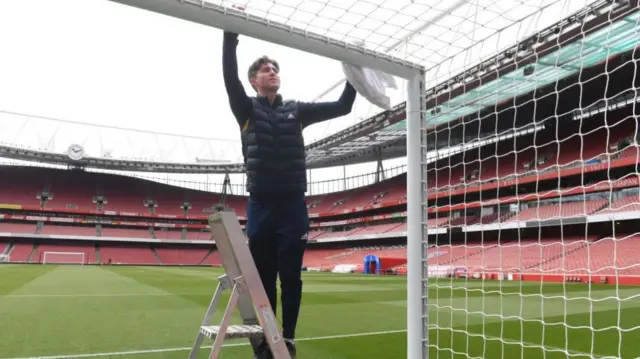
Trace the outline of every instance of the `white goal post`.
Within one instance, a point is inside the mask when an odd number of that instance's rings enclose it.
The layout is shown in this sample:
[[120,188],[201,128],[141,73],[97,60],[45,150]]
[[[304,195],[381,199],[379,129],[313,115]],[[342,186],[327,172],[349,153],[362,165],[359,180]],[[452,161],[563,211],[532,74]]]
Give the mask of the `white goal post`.
[[[424,68],[419,65],[380,51],[376,51],[334,38],[297,27],[250,14],[251,8],[247,12],[237,9],[232,5],[241,5],[242,1],[221,1],[228,6],[219,6],[220,1],[188,0],[108,0],[114,2],[124,4],[212,27],[234,32],[257,39],[315,54],[336,60],[381,70],[389,74],[404,78],[411,78]],[[249,7],[260,7],[259,2],[250,2]],[[278,1],[267,1],[275,5]]]
[[42,265],[51,264],[78,264],[84,267],[85,261],[85,253],[79,252],[65,252],[47,251],[42,254]]
[[10,254],[0,254],[0,263],[9,263],[10,261]]

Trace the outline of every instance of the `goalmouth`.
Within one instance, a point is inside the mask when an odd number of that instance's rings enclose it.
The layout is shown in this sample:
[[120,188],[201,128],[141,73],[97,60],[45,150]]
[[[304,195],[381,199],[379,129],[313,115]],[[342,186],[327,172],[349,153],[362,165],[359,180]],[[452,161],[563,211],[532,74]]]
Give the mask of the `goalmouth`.
[[85,253],[79,252],[66,252],[48,251],[42,253],[42,264],[45,265],[49,264],[53,264],[60,265],[58,264],[79,265],[83,266],[86,262],[85,257]]

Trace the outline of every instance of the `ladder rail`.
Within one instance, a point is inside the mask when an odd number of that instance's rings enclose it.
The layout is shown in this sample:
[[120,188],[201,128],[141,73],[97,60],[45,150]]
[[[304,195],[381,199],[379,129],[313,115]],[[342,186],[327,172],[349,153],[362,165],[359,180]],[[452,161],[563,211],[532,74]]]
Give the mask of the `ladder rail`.
[[[201,328],[209,325],[212,318],[216,310],[217,305],[220,300],[225,289],[227,289],[231,286],[227,276],[224,275],[219,277],[219,282],[216,289],[204,318],[201,324]],[[197,359],[198,350],[201,346],[205,338],[199,329],[198,334],[188,358],[189,359]]]
[[209,358],[212,359],[216,359],[219,354],[225,337],[227,332],[228,327],[238,300],[239,294],[238,286],[242,284],[236,283],[234,286],[221,322],[220,329],[212,346]]
[[[217,212],[208,217],[210,231],[218,249],[224,270],[226,274],[220,277],[218,286],[203,320],[188,359],[196,359],[205,337],[215,340],[208,359],[218,359],[225,339],[236,338],[248,338],[255,352],[260,342],[264,339],[271,350],[274,359],[292,359],[287,348],[254,262],[241,227],[236,215],[230,212]],[[219,326],[209,326],[210,321],[219,303],[223,290],[233,289]],[[243,324],[230,326],[230,322],[235,309],[239,311]]]

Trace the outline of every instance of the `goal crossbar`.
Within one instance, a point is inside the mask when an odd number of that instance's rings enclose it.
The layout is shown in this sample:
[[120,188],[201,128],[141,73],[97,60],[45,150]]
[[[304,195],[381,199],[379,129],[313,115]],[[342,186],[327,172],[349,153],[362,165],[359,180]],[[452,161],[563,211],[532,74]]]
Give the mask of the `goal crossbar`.
[[58,264],[65,263],[77,263],[73,261],[64,261],[48,260],[51,256],[74,257],[79,257],[79,264],[84,265],[85,261],[85,253],[81,252],[75,252],[53,251],[47,251],[42,253],[42,264],[54,263]]
[[408,79],[424,70],[423,66],[381,52],[375,51],[343,41],[335,39],[245,13],[232,8],[224,7],[200,0],[108,0],[113,2],[131,6],[203,25],[234,32],[257,39],[326,57],[339,61],[380,70],[392,75]]

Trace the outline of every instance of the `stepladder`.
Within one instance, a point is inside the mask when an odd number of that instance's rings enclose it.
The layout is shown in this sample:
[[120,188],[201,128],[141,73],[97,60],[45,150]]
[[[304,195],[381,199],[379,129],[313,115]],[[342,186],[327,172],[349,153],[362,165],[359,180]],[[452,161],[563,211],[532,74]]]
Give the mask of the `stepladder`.
[[[218,284],[200,327],[188,359],[196,359],[205,339],[214,340],[207,358],[212,359],[222,358],[221,353],[224,341],[231,339],[247,339],[255,351],[257,347],[262,341],[266,341],[275,359],[291,359],[254,262],[241,227],[236,215],[231,212],[218,212],[208,216],[208,223],[224,269],[225,274],[218,278]],[[222,310],[222,317],[219,323],[215,325],[211,323],[216,313],[217,309],[221,308],[221,299],[225,291],[230,293],[227,304]],[[236,311],[240,314],[241,324],[231,324],[233,315]]]

